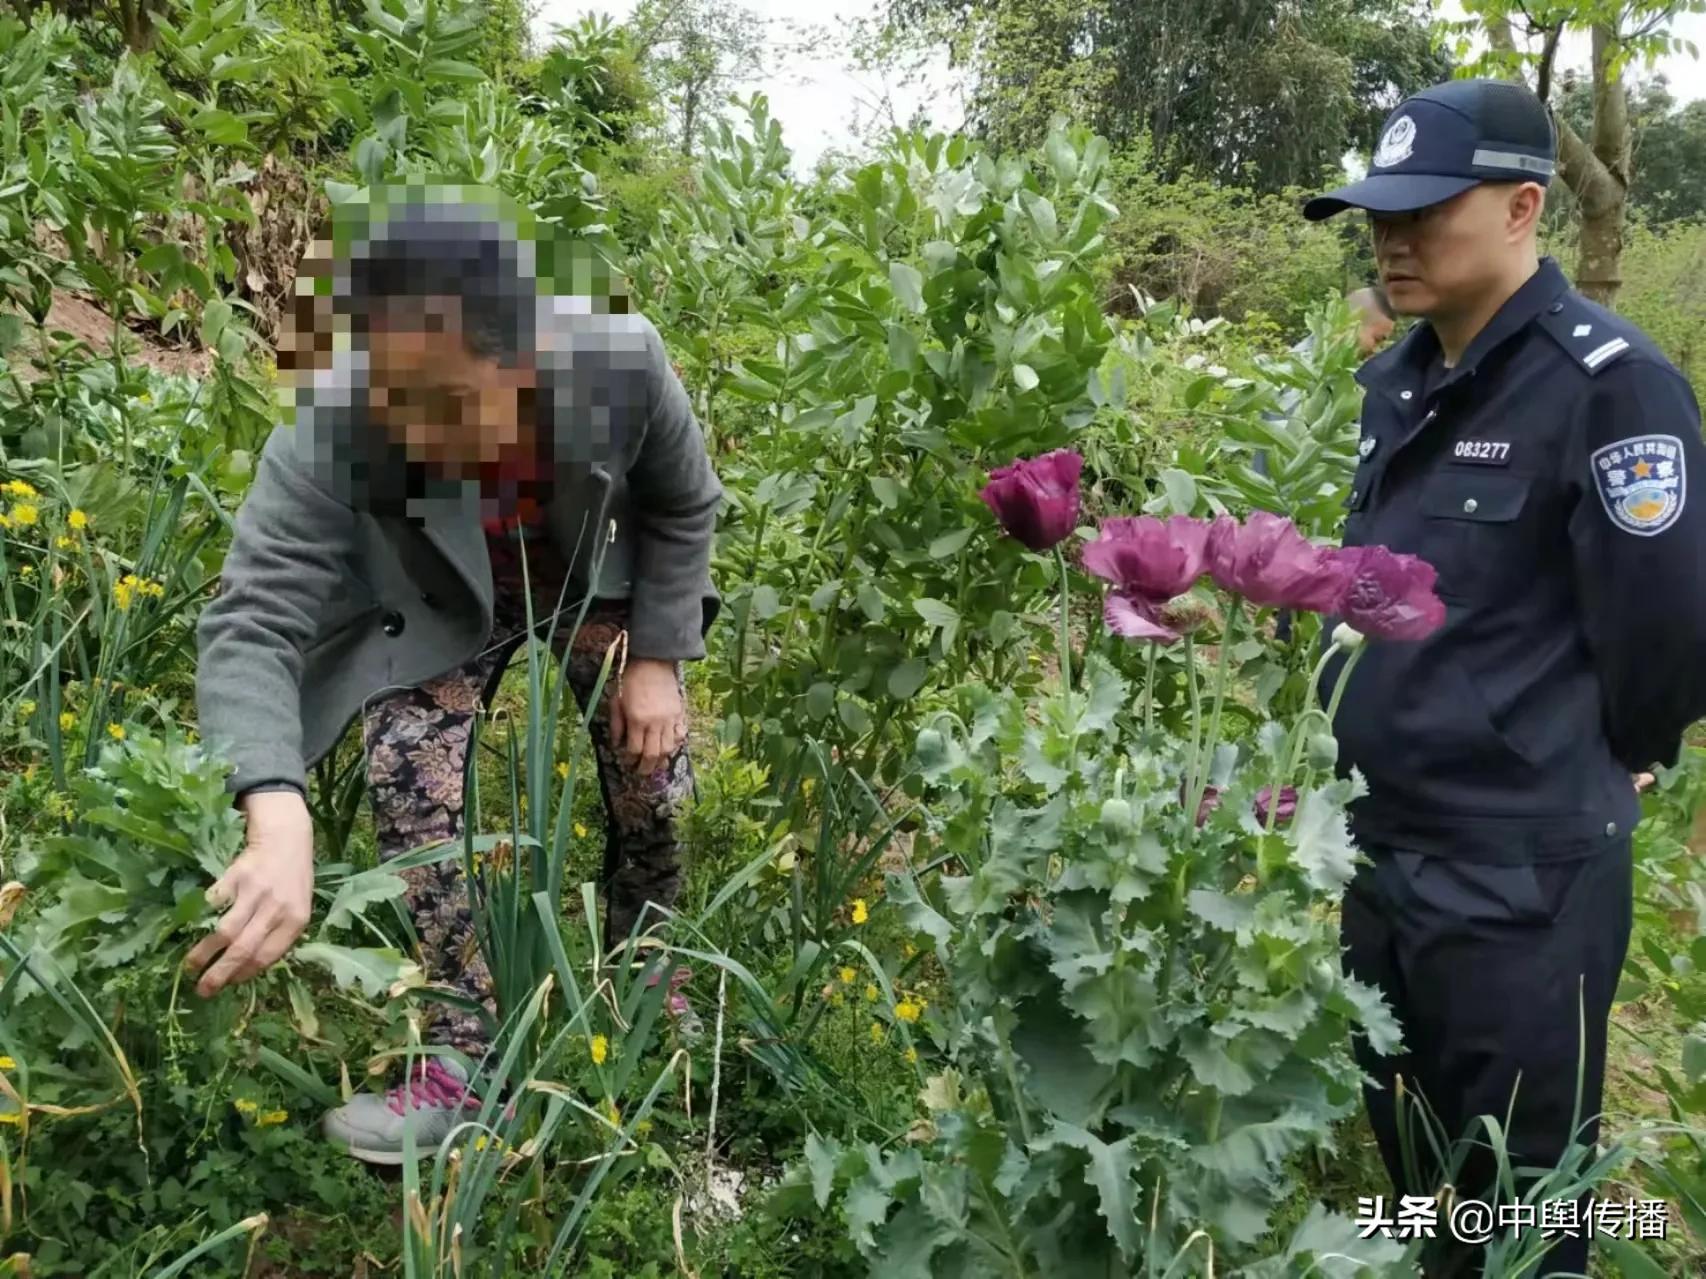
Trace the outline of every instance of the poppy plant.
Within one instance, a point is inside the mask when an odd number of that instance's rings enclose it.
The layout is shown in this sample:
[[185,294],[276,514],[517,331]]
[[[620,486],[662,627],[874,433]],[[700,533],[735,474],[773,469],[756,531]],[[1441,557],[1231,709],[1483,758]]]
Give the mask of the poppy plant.
[[1034,552],[1042,553],[1053,549],[1073,532],[1079,516],[1081,499],[1079,482],[1084,459],[1073,450],[1056,450],[1035,458],[1023,459],[993,470],[980,496],[1006,532]]

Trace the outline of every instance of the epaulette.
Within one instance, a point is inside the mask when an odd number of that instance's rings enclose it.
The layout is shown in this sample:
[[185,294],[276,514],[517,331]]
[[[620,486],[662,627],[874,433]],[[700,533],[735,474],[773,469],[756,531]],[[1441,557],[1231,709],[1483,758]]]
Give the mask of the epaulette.
[[1639,332],[1618,316],[1572,290],[1552,302],[1538,318],[1538,323],[1589,376],[1596,375],[1638,347],[1643,340]]

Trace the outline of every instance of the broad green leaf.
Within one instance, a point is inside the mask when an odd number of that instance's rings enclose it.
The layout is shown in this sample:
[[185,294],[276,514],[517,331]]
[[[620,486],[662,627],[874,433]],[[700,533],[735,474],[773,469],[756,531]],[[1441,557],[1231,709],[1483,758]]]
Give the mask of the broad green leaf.
[[751,596],[750,615],[761,621],[771,620],[782,612],[782,606],[777,590],[768,584],[761,584],[754,589]]
[[909,700],[923,685],[928,677],[929,671],[928,663],[921,657],[914,656],[905,660],[891,672],[888,682],[889,694],[899,700]]
[[325,968],[340,986],[358,988],[368,998],[377,999],[397,984],[418,985],[423,981],[419,967],[394,949],[354,948],[319,942],[298,945],[292,953],[295,958]]
[[1271,1119],[1244,1125],[1224,1135],[1215,1143],[1196,1147],[1189,1158],[1199,1166],[1215,1172],[1234,1188],[1247,1192],[1274,1188],[1283,1180],[1285,1163],[1296,1153],[1314,1142],[1330,1136],[1328,1124],[1300,1110],[1290,1109]]
[[863,735],[871,730],[873,722],[869,713],[861,702],[852,697],[845,697],[839,700],[837,708],[840,719],[849,730],[857,735]]
[[914,314],[921,314],[926,310],[923,295],[923,277],[917,269],[904,262],[894,261],[890,263],[890,281],[893,292],[902,306]]
[[1197,487],[1195,479],[1187,472],[1177,468],[1164,468],[1160,477],[1169,507],[1174,513],[1188,515],[1194,510],[1197,500]]
[[1017,386],[1021,391],[1029,391],[1035,389],[1040,381],[1034,369],[1026,363],[1018,363],[1013,366],[1014,379]]
[[1353,1219],[1330,1211],[1317,1202],[1293,1234],[1284,1253],[1252,1263],[1240,1272],[1247,1279],[1292,1279],[1304,1275],[1326,1279],[1369,1279],[1374,1275],[1396,1273],[1406,1250],[1403,1244],[1376,1234],[1364,1239],[1362,1229]]
[[883,1251],[873,1264],[872,1274],[881,1274],[885,1279],[934,1279],[930,1261],[937,1251],[955,1238],[956,1230],[930,1218],[919,1204],[909,1202],[888,1225],[883,1234]]
[[863,1249],[869,1249],[875,1246],[873,1231],[884,1224],[893,1201],[892,1196],[862,1176],[848,1191],[842,1206],[850,1234],[856,1245]]
[[929,544],[927,552],[932,559],[941,559],[951,557],[962,551],[974,534],[975,530],[971,526],[944,534],[936,538]]
[[1098,1192],[1103,1217],[1122,1254],[1129,1259],[1136,1255],[1139,1236],[1135,1174],[1139,1163],[1129,1138],[1109,1145],[1083,1128],[1057,1121],[1035,1144],[1034,1149],[1064,1146],[1082,1151],[1090,1157],[1085,1172],[1086,1181]]
[[921,897],[916,880],[909,874],[891,874],[888,879],[888,900],[891,905],[897,907],[907,927],[915,932],[926,934],[935,942],[939,957],[945,965],[948,960],[954,933],[952,923]]
[[818,681],[808,688],[805,699],[807,714],[814,721],[821,720],[830,714],[835,704],[835,687],[826,681]]
[[885,509],[893,510],[898,506],[901,494],[900,485],[892,478],[885,476],[875,476],[870,479],[870,485],[873,494]]
[[881,623],[885,613],[884,601],[880,591],[872,582],[864,581],[859,586],[856,592],[856,600],[861,610],[872,623]]

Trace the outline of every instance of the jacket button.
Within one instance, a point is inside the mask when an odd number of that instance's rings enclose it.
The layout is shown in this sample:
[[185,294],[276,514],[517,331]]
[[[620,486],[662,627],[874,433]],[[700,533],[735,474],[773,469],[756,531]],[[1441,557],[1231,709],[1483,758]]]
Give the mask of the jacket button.
[[1473,514],[1478,508],[1478,503],[1476,499],[1470,498],[1465,501],[1463,505],[1463,509],[1465,513]]
[[1353,489],[1350,496],[1350,499],[1353,503],[1357,501],[1360,495],[1360,490]]
[[1556,301],[1549,308],[1549,313],[1554,314],[1560,314],[1564,309],[1564,303],[1561,301]]
[[1400,399],[1407,402],[1413,398],[1413,392],[1407,389],[1400,392]]
[[1606,829],[1606,833],[1607,837],[1615,837],[1618,829],[1616,823],[1612,822],[1607,824]]
[[402,633],[405,624],[403,615],[395,610],[385,614],[382,620],[382,630],[387,636],[396,637]]

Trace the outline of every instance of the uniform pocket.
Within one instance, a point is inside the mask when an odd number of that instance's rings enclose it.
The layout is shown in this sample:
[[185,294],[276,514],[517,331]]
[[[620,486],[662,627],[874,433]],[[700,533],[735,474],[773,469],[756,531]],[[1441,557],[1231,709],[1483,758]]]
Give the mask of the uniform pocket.
[[1434,477],[1422,491],[1420,509],[1426,520],[1421,554],[1438,572],[1437,590],[1442,598],[1474,599],[1498,582],[1501,572],[1515,562],[1514,529],[1528,501],[1533,482],[1529,476],[1496,471],[1448,470]]
[[1463,922],[1544,926],[1556,923],[1566,910],[1587,860],[1548,863],[1484,864],[1447,857],[1399,852],[1394,858],[1411,903],[1434,915]]

